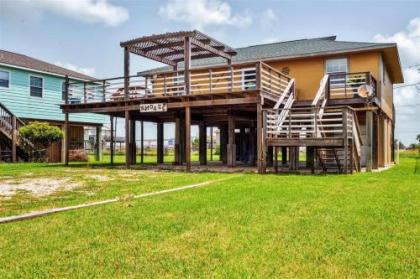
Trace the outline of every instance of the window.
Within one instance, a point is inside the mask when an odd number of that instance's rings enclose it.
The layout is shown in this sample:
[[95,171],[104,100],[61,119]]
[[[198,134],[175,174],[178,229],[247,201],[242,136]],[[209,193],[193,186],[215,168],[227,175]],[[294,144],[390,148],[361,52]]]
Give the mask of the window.
[[336,59],[327,59],[326,62],[326,67],[325,72],[328,73],[347,73],[347,58],[340,58]]
[[43,91],[43,80],[41,77],[31,76],[30,77],[30,96],[37,97],[42,97]]
[[256,87],[256,74],[255,69],[243,69],[242,72],[242,90],[248,90],[255,89]]
[[0,70],[0,87],[9,88],[10,77],[10,73],[8,71]]

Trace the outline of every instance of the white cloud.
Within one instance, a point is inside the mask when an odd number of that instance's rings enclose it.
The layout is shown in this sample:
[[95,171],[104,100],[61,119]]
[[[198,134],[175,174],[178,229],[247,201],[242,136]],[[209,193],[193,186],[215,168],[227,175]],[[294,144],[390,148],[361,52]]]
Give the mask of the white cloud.
[[[396,134],[398,138],[403,139],[404,143],[407,144],[415,142],[415,134],[420,132],[420,127],[418,123],[420,122],[420,85],[415,86],[413,84],[417,84],[420,83],[420,66],[414,67],[412,66],[420,64],[420,18],[418,17],[411,20],[407,26],[406,29],[391,35],[376,34],[373,39],[378,42],[393,42],[397,43],[403,68],[403,72],[405,83],[402,85],[396,85],[394,92],[394,101],[396,108]],[[413,85],[413,86],[403,86],[405,85]]]
[[88,68],[80,67],[70,63],[63,63],[59,61],[55,63],[55,65],[77,72],[91,76],[95,73],[95,69],[93,68]]
[[264,10],[261,15],[260,18],[260,24],[263,30],[268,29],[272,29],[277,22],[277,16],[274,11],[273,9],[269,8],[265,10]]
[[378,42],[397,42],[403,65],[408,66],[420,61],[420,52],[419,48],[420,42],[420,18],[418,17],[411,20],[405,30],[403,30],[392,35],[386,35],[378,34],[374,36],[374,40]]
[[109,26],[116,26],[129,19],[129,14],[127,9],[121,6],[114,5],[109,3],[108,0],[52,0],[1,0],[1,15],[10,19],[14,19],[19,21],[32,20],[39,20],[43,16],[45,12],[49,12],[83,22],[98,23],[103,23]]
[[227,2],[220,0],[195,0],[191,1],[185,0],[168,0],[164,5],[159,8],[158,14],[163,18],[175,21],[188,23],[191,27],[201,29],[211,25],[217,26],[224,25],[229,25],[239,27],[245,27],[252,23],[252,17],[248,14],[233,14],[231,6]]

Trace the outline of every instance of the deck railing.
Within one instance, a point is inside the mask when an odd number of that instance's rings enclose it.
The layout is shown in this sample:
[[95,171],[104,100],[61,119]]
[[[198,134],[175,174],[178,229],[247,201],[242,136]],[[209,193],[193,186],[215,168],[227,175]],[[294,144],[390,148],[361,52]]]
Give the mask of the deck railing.
[[323,116],[319,118],[320,108],[294,108],[288,109],[286,115],[283,120],[279,123],[279,115],[286,110],[282,109],[277,110],[273,109],[269,109],[265,110],[265,125],[267,138],[325,138],[343,138],[346,132],[349,138],[352,138],[353,124],[353,112],[347,107],[341,107],[339,108],[325,108],[323,112]]
[[[73,81],[68,83],[68,104],[75,104],[120,101],[156,97],[182,96],[186,95],[186,85],[183,71],[175,71],[145,76],[132,76],[128,77],[128,95],[126,96],[124,87],[125,81],[124,77],[120,77],[108,79],[88,81]],[[256,63],[222,67],[212,67],[204,69],[193,70],[190,75],[190,95],[212,94],[261,90],[274,96],[279,97],[287,87],[291,78],[262,62]]]
[[354,73],[331,73],[328,75],[327,90],[327,99],[343,99],[360,97],[362,93],[363,94],[368,94],[372,96],[376,96],[376,81],[370,72],[358,72]]

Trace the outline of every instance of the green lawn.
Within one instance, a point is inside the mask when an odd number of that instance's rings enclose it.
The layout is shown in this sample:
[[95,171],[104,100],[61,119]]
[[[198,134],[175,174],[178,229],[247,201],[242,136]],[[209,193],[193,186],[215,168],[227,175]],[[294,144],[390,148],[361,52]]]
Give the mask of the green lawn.
[[[116,203],[57,214],[30,220],[0,225],[0,278],[24,278],[47,277],[96,278],[215,277],[303,277],[416,278],[419,270],[420,200],[420,158],[412,153],[401,156],[401,164],[381,173],[362,173],[354,175],[329,175],[325,176],[236,174],[161,172],[101,168],[75,164],[68,168],[57,165],[30,164],[12,165],[0,165],[0,180],[33,177],[69,178],[82,181],[84,186],[69,193],[65,192],[42,198],[30,198],[29,193],[21,193],[9,200],[0,200],[3,216],[32,209],[72,204],[114,196],[145,192],[224,177],[232,177],[232,179],[199,188],[136,200],[128,198]],[[96,175],[106,176],[110,179],[98,179]]]

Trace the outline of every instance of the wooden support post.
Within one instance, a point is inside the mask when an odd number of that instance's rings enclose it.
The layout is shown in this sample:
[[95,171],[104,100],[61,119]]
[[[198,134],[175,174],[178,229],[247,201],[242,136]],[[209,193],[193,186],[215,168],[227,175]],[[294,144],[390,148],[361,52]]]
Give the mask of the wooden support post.
[[63,125],[64,130],[63,147],[63,159],[64,165],[66,165],[67,166],[69,162],[69,123],[69,115],[70,114],[66,113],[64,115],[64,127]]
[[206,126],[204,122],[201,122],[199,125],[199,157],[200,165],[206,165],[207,163],[207,130]]
[[265,149],[267,149],[266,156],[267,157],[266,160],[266,165],[271,167],[272,165],[273,167],[273,159],[274,153],[273,146],[269,146]]
[[219,146],[220,152],[220,161],[221,161],[225,164],[227,164],[227,141],[228,135],[227,131],[228,131],[227,125],[223,124],[222,124],[219,129],[220,131],[220,148]]
[[158,164],[162,164],[164,161],[164,123],[162,122],[158,122],[157,125],[157,162]]
[[102,159],[102,128],[101,126],[97,126],[96,129],[96,137],[95,160],[97,161],[101,161]]
[[185,151],[186,171],[191,171],[191,108],[187,106],[185,109]]
[[133,118],[131,121],[130,119],[130,148],[131,150],[130,157],[131,164],[134,165],[136,164],[136,149],[137,151],[136,142],[136,122]]
[[257,161],[258,173],[262,173],[261,174],[265,173],[265,155],[266,150],[265,149],[264,126],[265,126],[263,122],[264,117],[263,115],[262,104],[260,103],[258,104],[257,105]]
[[110,119],[110,164],[113,165],[114,163],[114,118],[111,114]]
[[315,148],[313,147],[307,147],[306,157],[306,161],[307,167],[309,167],[311,169],[311,173],[314,174],[315,170]]
[[12,118],[12,162],[17,162],[17,148],[16,150],[17,142],[17,125],[16,116],[13,115]]
[[130,136],[130,115],[128,110],[125,110],[125,164],[126,168],[129,168],[131,164],[131,160]]
[[140,156],[141,164],[144,164],[144,121],[141,121],[141,135]]
[[213,127],[210,127],[210,161],[213,161],[213,147],[214,149],[213,142]]
[[181,163],[182,165],[180,150],[181,148],[180,144],[181,140],[181,121],[179,117],[175,118],[175,134],[174,155],[174,164],[180,165]]
[[373,122],[373,112],[371,111],[366,111],[366,171],[371,173],[372,169],[372,138],[373,126],[372,128]]
[[236,153],[235,134],[235,124],[234,119],[230,114],[228,117],[228,136],[227,155],[227,165],[231,167],[234,167],[236,162]]
[[348,114],[347,109],[344,109],[342,119],[343,117],[343,131],[344,149],[344,173],[347,174],[348,174],[348,155],[349,149],[348,130]]
[[281,148],[282,158],[282,165],[286,165],[287,163],[287,147],[283,147]]
[[278,147],[274,147],[274,172],[277,173],[278,173]]

